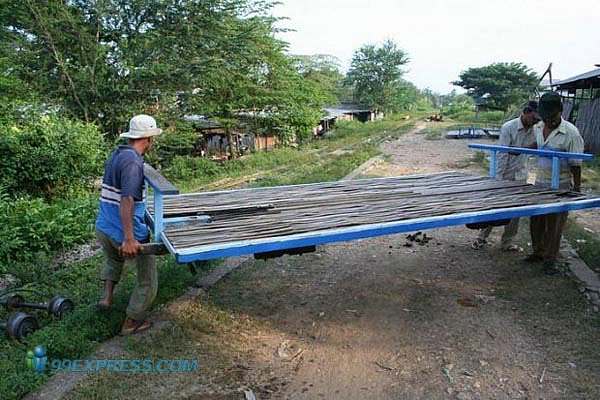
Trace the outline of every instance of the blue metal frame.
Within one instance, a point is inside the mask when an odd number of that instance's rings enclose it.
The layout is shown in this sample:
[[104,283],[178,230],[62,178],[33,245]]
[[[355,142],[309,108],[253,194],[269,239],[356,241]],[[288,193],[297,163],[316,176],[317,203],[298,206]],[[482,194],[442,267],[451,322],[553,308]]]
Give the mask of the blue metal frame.
[[503,152],[534,155],[534,156],[548,158],[552,158],[552,173],[551,188],[555,190],[559,189],[560,171],[560,159],[570,159],[593,160],[593,154],[563,152],[525,148],[505,146],[480,144],[469,144],[470,148],[489,151],[490,153],[489,176],[493,178],[496,176],[497,162],[497,152]]
[[[364,225],[284,236],[200,246],[177,251],[169,241],[164,231],[164,225],[196,221],[209,223],[210,217],[206,215],[164,218],[164,200],[169,196],[178,194],[177,189],[152,169],[145,179],[154,192],[154,211],[151,215],[147,210],[148,221],[153,227],[154,241],[164,243],[170,253],[174,255],[178,263],[187,263],[195,261],[266,252],[374,237],[378,236],[475,223],[554,213],[600,207],[600,198],[570,201],[565,201],[558,203],[508,208],[476,212],[466,212],[455,214],[406,220],[377,224]],[[495,174],[496,152],[510,152],[536,155],[553,158],[553,170],[559,170],[561,158],[567,159],[571,158],[588,160],[594,157],[588,154],[558,152],[501,146],[472,144],[468,147],[491,151],[490,175]],[[558,187],[558,178],[553,176],[553,186]]]
[[[179,194],[179,190],[168,181],[153,168],[145,163],[144,168],[144,178],[148,185],[152,188],[153,194],[154,212],[152,216],[149,212],[146,206],[146,215],[151,222],[153,227],[153,237],[156,242],[160,242],[164,240],[162,234],[165,225],[164,210],[164,196],[169,195],[175,195]],[[148,196],[146,196],[145,201],[148,202]]]
[[476,212],[470,212],[377,224],[365,225],[285,236],[216,244],[195,247],[177,251],[171,246],[165,237],[164,241],[178,263],[186,263],[194,261],[211,259],[272,251],[360,239],[378,236],[460,225],[529,216],[540,215],[600,207],[600,198],[558,203],[508,208]]

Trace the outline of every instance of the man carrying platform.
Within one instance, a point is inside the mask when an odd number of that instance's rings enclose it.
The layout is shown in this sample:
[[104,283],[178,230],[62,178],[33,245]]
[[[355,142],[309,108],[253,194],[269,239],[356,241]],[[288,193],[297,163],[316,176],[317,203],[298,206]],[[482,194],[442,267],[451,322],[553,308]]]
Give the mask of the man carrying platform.
[[[569,122],[562,119],[562,103],[560,95],[555,92],[548,92],[541,96],[539,103],[539,112],[542,122],[535,125],[533,129],[538,149],[580,153],[584,152],[584,141],[577,128]],[[529,262],[544,262],[544,271],[548,274],[553,274],[557,272],[555,266],[559,253],[562,231],[567,220],[568,212],[536,216],[531,216],[530,225],[533,253],[525,259]],[[571,159],[561,160],[559,189],[564,190],[573,190],[579,192],[581,188],[581,160]],[[536,177],[536,184],[550,185],[552,173],[552,159],[540,158],[539,163],[540,167]]]
[[151,323],[145,319],[157,294],[158,284],[157,270],[154,255],[139,254],[142,243],[150,241],[149,231],[144,221],[145,206],[144,201],[144,162],[143,155],[152,147],[153,137],[161,133],[161,129],[157,128],[156,121],[148,115],[137,115],[130,120],[129,131],[119,135],[128,140],[128,144],[120,146],[114,151],[105,165],[101,194],[99,212],[96,222],[96,232],[105,254],[106,262],[100,278],[104,283],[104,295],[97,305],[100,310],[112,307],[114,286],[120,281],[124,264],[127,259],[134,259],[137,269],[137,282],[130,299],[126,312],[127,317],[120,333],[124,335],[141,332],[150,328]]
[[[535,101],[529,101],[522,111],[520,116],[507,122],[501,127],[498,145],[516,147],[532,147],[535,143],[535,136],[533,132],[533,127],[540,119],[537,110],[539,104]],[[514,155],[507,153],[499,153],[498,158],[497,177],[502,180],[521,181],[527,181],[527,170],[526,165],[528,156],[524,154]],[[513,251],[519,248],[511,242],[518,232],[519,218],[514,218],[505,226],[501,241],[501,249],[507,251]],[[472,246],[477,249],[483,247],[492,231],[493,227],[490,225],[480,230],[480,234]]]

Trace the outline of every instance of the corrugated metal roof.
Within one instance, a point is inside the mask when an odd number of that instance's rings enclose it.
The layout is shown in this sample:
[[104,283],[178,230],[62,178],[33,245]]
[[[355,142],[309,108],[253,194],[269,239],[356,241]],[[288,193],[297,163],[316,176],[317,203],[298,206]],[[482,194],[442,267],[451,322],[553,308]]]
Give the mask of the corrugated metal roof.
[[[581,81],[586,81],[590,80],[594,81],[595,86],[596,85],[595,81],[598,81],[597,85],[600,85],[600,68],[593,70],[576,76],[559,81],[554,83],[552,86],[561,88],[559,87],[563,86],[570,87],[576,86],[575,84]],[[585,85],[585,86],[589,87],[589,84]]]
[[367,112],[372,112],[373,110],[354,104],[345,103],[335,106],[323,108],[327,115],[322,119],[332,119],[340,116],[345,114],[349,114]]

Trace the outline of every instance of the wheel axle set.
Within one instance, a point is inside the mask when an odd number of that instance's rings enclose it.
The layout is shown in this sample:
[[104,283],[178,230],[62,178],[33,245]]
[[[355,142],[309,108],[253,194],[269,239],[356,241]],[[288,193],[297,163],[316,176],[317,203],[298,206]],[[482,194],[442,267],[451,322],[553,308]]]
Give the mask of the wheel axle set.
[[12,312],[5,321],[0,321],[0,329],[4,329],[9,337],[19,340],[38,329],[39,325],[36,317],[27,313],[14,310],[23,309],[35,309],[44,311],[56,318],[61,319],[74,309],[74,304],[70,299],[60,296],[54,296],[46,303],[28,303],[20,294],[14,294],[0,299],[0,305]]

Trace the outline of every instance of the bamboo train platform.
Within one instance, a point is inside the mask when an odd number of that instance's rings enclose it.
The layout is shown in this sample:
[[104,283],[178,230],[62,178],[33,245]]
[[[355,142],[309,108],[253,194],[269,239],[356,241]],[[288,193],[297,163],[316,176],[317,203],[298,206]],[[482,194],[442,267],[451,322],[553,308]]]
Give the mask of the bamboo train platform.
[[156,223],[160,223],[159,238],[180,263],[248,254],[266,254],[298,249],[309,249],[324,244],[429,229],[591,208],[600,207],[600,197],[588,196],[580,193],[556,190],[521,182],[497,180],[491,177],[476,176],[453,171],[441,173],[273,187],[184,194],[163,194],[160,203],[148,203],[148,214],[156,232]]

